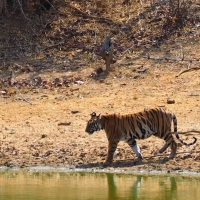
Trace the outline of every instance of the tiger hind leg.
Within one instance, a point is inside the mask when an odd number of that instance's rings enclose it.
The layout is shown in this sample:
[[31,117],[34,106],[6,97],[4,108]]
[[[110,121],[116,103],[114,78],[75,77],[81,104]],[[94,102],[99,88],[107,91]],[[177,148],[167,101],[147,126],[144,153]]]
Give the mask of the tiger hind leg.
[[159,153],[163,153],[170,145],[170,143],[165,143],[163,147],[159,150]]
[[171,133],[169,133],[164,139],[166,142],[163,147],[159,150],[159,153],[163,153],[170,145],[171,149],[171,152],[169,158],[169,159],[173,159],[175,157],[177,149],[177,143],[175,142],[173,137]]
[[169,157],[169,159],[173,159],[176,155],[177,147],[177,143],[174,141],[172,141],[171,144],[171,153]]
[[141,153],[140,148],[137,143],[135,139],[129,139],[127,142],[128,144],[131,148],[136,154],[139,160],[142,160],[143,158],[143,157]]

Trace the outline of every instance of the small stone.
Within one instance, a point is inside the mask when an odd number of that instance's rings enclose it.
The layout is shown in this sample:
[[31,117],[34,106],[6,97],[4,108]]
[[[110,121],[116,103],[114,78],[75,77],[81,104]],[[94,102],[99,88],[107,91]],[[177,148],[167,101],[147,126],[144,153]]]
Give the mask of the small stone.
[[175,100],[171,99],[168,98],[167,100],[167,104],[174,104],[175,102]]

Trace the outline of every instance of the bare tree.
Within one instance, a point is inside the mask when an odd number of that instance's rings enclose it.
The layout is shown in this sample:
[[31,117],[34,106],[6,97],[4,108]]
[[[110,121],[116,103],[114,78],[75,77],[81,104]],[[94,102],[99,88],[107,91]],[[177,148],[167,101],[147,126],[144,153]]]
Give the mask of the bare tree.
[[5,14],[7,14],[7,0],[0,0],[0,15]]

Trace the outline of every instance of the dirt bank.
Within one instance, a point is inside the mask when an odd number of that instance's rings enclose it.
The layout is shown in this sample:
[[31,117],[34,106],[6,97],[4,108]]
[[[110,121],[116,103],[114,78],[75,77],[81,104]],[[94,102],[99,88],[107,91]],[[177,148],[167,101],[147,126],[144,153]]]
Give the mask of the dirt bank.
[[[145,108],[149,108],[157,106],[165,107],[175,112],[178,119],[178,131],[196,130],[200,130],[200,109],[199,104],[200,98],[199,71],[194,71],[183,74],[180,77],[174,78],[180,72],[178,67],[170,71],[167,69],[161,71],[159,66],[150,66],[148,63],[148,72],[140,75],[137,79],[131,77],[127,77],[130,73],[125,74],[119,71],[112,71],[109,76],[100,75],[97,79],[90,78],[90,69],[80,71],[83,83],[80,85],[73,83],[69,87],[55,88],[53,90],[43,89],[33,89],[23,93],[23,97],[29,102],[22,101],[22,97],[19,91],[15,94],[1,96],[0,129],[0,142],[1,148],[0,161],[0,165],[11,166],[55,165],[62,166],[74,166],[81,168],[100,167],[105,160],[107,152],[107,140],[104,131],[97,132],[90,136],[85,132],[86,122],[90,117],[89,114],[94,111],[98,113],[110,113],[119,112],[124,114],[141,111]],[[135,155],[126,143],[120,142],[115,154],[113,163],[111,167],[120,169],[126,167],[136,170],[159,170],[182,171],[186,170],[190,171],[199,172],[200,168],[200,162],[199,141],[194,146],[188,147],[178,144],[178,153],[176,158],[167,162],[163,162],[163,158],[169,153],[168,151],[160,155],[157,154],[159,149],[165,142],[152,136],[148,139],[138,141],[144,157],[143,163],[138,164],[134,163]],[[180,135],[184,141],[192,141],[192,135],[188,136]],[[167,104],[167,98],[175,99],[175,104]],[[70,76],[77,76],[71,72],[70,72]],[[198,138],[198,134],[192,134]]]

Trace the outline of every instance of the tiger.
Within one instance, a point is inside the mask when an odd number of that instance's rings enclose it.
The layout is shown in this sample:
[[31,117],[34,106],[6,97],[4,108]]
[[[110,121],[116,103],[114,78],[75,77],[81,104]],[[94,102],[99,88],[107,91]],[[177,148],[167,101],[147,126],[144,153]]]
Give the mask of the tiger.
[[[141,161],[143,158],[140,148],[137,143],[135,139],[144,139],[148,138],[153,135],[157,137],[165,140],[165,144],[159,151],[159,153],[163,153],[170,145],[171,149],[171,152],[167,160],[172,159],[175,157],[177,149],[177,144],[174,139],[172,134],[175,134],[176,138],[184,145],[189,146],[195,144],[198,138],[194,137],[194,141],[190,143],[187,143],[180,139],[177,130],[177,119],[174,113],[167,110],[163,108],[157,108],[149,109],[144,111],[132,114],[123,114],[125,115],[117,114],[109,114],[97,115],[94,111],[91,115],[91,119],[87,123],[85,131],[86,132],[91,135],[96,131],[105,130],[108,141],[108,149],[106,161],[103,165],[107,166],[111,164],[113,160],[113,156],[119,142],[120,141],[124,141],[128,143],[128,144],[136,155],[138,161]],[[171,132],[171,126],[173,120],[174,133]]]

